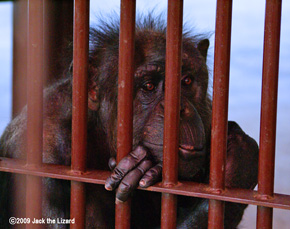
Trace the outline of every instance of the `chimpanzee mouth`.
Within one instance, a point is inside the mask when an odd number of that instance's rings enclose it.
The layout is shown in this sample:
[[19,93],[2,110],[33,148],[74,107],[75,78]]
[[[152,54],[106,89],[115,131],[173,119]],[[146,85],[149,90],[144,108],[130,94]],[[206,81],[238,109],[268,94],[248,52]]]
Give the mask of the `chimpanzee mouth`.
[[[178,150],[179,148],[179,157],[184,160],[191,160],[200,157],[204,157],[205,154],[204,149],[203,147],[197,147],[189,145],[181,144],[180,143]],[[145,141],[143,142],[144,146],[145,146],[152,149],[152,148],[159,151],[162,150],[163,152],[163,144],[161,143],[153,143],[151,142]]]
[[186,160],[190,160],[199,157],[203,157],[205,153],[204,152],[203,147],[196,147],[189,145],[179,145],[179,155],[182,159]]

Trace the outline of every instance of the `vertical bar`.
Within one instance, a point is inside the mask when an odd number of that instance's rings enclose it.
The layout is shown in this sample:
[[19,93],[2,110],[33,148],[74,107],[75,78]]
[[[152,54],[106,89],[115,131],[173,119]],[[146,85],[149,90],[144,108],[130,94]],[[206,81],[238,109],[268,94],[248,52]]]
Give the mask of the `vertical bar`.
[[[132,150],[132,145],[133,137],[132,132],[133,124],[133,80],[135,65],[134,67],[135,39],[135,30],[136,0],[122,0],[121,3],[120,34],[119,43],[119,65],[118,88],[118,111],[117,150],[117,160],[118,162]],[[130,201],[124,202],[116,201],[115,216],[115,228],[130,228],[130,216],[131,210]]]
[[[73,52],[73,98],[72,121],[72,150],[71,167],[72,171],[79,173],[84,172],[86,168],[87,135],[87,123],[88,101],[88,88],[87,84],[88,80],[88,60],[89,38],[89,1],[75,0],[74,3],[74,33],[73,31],[74,38],[73,43],[74,47]],[[72,219],[75,218],[75,224],[69,225],[73,228],[85,228],[85,187],[83,183],[71,181],[71,200],[70,215]]]
[[[221,192],[225,187],[225,167],[227,148],[227,130],[228,108],[229,75],[230,55],[231,33],[232,2],[232,0],[217,0],[217,6],[215,48],[214,74],[213,93],[212,123],[211,142],[210,173],[210,187],[214,190],[212,191]],[[208,228],[223,228],[224,216],[224,201],[209,200],[209,205]]]
[[28,0],[18,0],[13,2],[13,62],[13,95],[12,118],[16,117],[20,113],[22,109],[27,103],[27,60],[28,56],[22,54],[27,53],[28,24],[27,20],[28,18]]
[[[12,107],[12,118],[16,117],[27,103],[27,61],[28,55],[23,54],[27,54],[28,40],[28,0],[18,0],[13,2],[13,81],[12,88],[13,86]],[[12,211],[15,216],[25,217],[26,205],[25,205],[27,199],[22,197],[26,196],[26,176],[15,176],[15,184],[19,187],[23,188],[14,189],[13,197],[16,203]]]
[[[43,113],[43,0],[28,0],[28,48],[27,56],[28,60],[27,73],[27,136],[27,166],[31,166],[36,167],[41,166],[42,160],[42,143],[43,125],[42,121]],[[42,195],[41,186],[42,181],[40,177],[27,176],[26,183],[27,181],[26,202],[26,217],[33,219],[34,218],[41,218],[42,214],[41,203],[41,193]],[[27,227],[31,227],[28,224]]]
[[[182,64],[181,60],[182,44],[183,9],[183,0],[176,1],[168,1],[167,31],[166,38],[166,63],[165,72],[166,70],[165,89],[164,134],[163,167],[163,185],[168,187],[177,184],[178,178],[178,157],[179,135],[180,106],[181,74],[181,68]],[[176,210],[177,198],[175,195],[163,193],[162,197],[161,228],[176,228]]]
[[[281,0],[266,0],[266,7],[265,26],[264,43],[263,68],[262,91],[261,111],[260,142],[259,162],[258,183],[258,192],[261,197],[267,198],[267,196],[272,196],[274,191],[274,174],[275,152],[276,130],[277,97],[278,85],[279,54],[280,38],[281,14]],[[257,219],[257,228],[272,228],[272,220],[273,212],[272,208],[262,207],[258,206]]]
[[73,7],[74,1],[70,0],[60,0],[56,1],[46,0],[44,2],[44,67],[44,85],[50,84],[61,78],[66,69],[68,64],[64,64],[61,60],[63,59],[65,53],[67,53],[67,43],[72,40],[73,36]]

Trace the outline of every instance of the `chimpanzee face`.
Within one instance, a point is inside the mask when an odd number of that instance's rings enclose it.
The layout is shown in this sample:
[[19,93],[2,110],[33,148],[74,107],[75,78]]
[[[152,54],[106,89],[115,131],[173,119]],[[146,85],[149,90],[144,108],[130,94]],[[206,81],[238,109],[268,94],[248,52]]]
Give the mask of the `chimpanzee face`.
[[[180,125],[179,165],[179,175],[184,178],[194,177],[194,176],[204,164],[206,153],[205,147],[206,143],[205,128],[200,114],[200,111],[206,102],[206,95],[208,78],[205,61],[196,48],[192,48],[191,52],[184,53],[182,63],[181,90]],[[165,74],[165,52],[158,53],[159,60],[150,61],[151,58],[144,58],[149,60],[148,62],[138,66],[135,75],[135,88],[134,111],[134,128],[135,144],[139,145],[141,144],[148,148],[152,155],[156,163],[162,161],[163,151],[164,110],[164,100]]]

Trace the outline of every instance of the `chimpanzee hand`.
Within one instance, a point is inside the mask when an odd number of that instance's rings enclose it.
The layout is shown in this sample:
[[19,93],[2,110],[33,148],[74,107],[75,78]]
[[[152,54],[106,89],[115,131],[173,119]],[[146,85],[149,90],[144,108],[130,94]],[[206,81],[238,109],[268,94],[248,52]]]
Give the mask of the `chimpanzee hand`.
[[161,179],[162,169],[162,163],[155,165],[150,158],[148,153],[146,149],[142,146],[138,146],[135,150],[121,160],[117,166],[114,158],[109,159],[109,167],[113,171],[109,178],[107,179],[105,184],[105,188],[110,191],[117,189],[116,194],[116,198],[121,201],[126,201],[133,190],[137,188],[139,183],[139,187],[145,188],[150,186],[157,182]]

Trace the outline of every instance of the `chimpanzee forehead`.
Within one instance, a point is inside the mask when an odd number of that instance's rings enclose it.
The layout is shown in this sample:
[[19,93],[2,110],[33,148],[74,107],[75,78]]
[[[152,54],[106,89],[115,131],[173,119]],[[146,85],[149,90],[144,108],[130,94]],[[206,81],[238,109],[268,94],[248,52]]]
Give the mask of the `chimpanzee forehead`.
[[139,78],[143,76],[144,74],[149,73],[164,73],[165,71],[165,62],[163,61],[156,61],[152,62],[139,66],[136,71],[135,76],[137,78]]
[[[149,62],[143,64],[136,68],[135,77],[138,78],[139,78],[147,74],[158,73],[164,75],[165,71],[165,60],[164,59],[160,60],[156,60]],[[183,73],[187,72],[198,72],[202,66],[201,59],[202,58],[193,57],[189,57],[185,52],[182,57],[182,71]]]
[[[149,57],[145,58],[146,60],[144,62],[140,63],[136,63],[137,68],[136,72],[140,71],[157,72],[165,72],[165,67],[166,59],[165,55],[160,55],[160,53],[156,53],[156,54]],[[198,51],[192,55],[193,53],[188,54],[190,53],[184,52],[182,54],[182,68],[184,68],[191,69],[196,71],[205,63],[202,63],[202,59]]]
[[[160,32],[152,31],[147,31],[147,33],[142,33],[145,31],[142,31],[136,34],[136,41],[135,60],[136,72],[135,77],[140,77],[147,73],[165,73],[166,51],[166,34]],[[192,71],[197,72],[204,64],[202,60],[201,56],[196,46],[197,46],[193,40],[188,39],[184,39],[182,46],[182,69],[186,69],[188,71]]]

